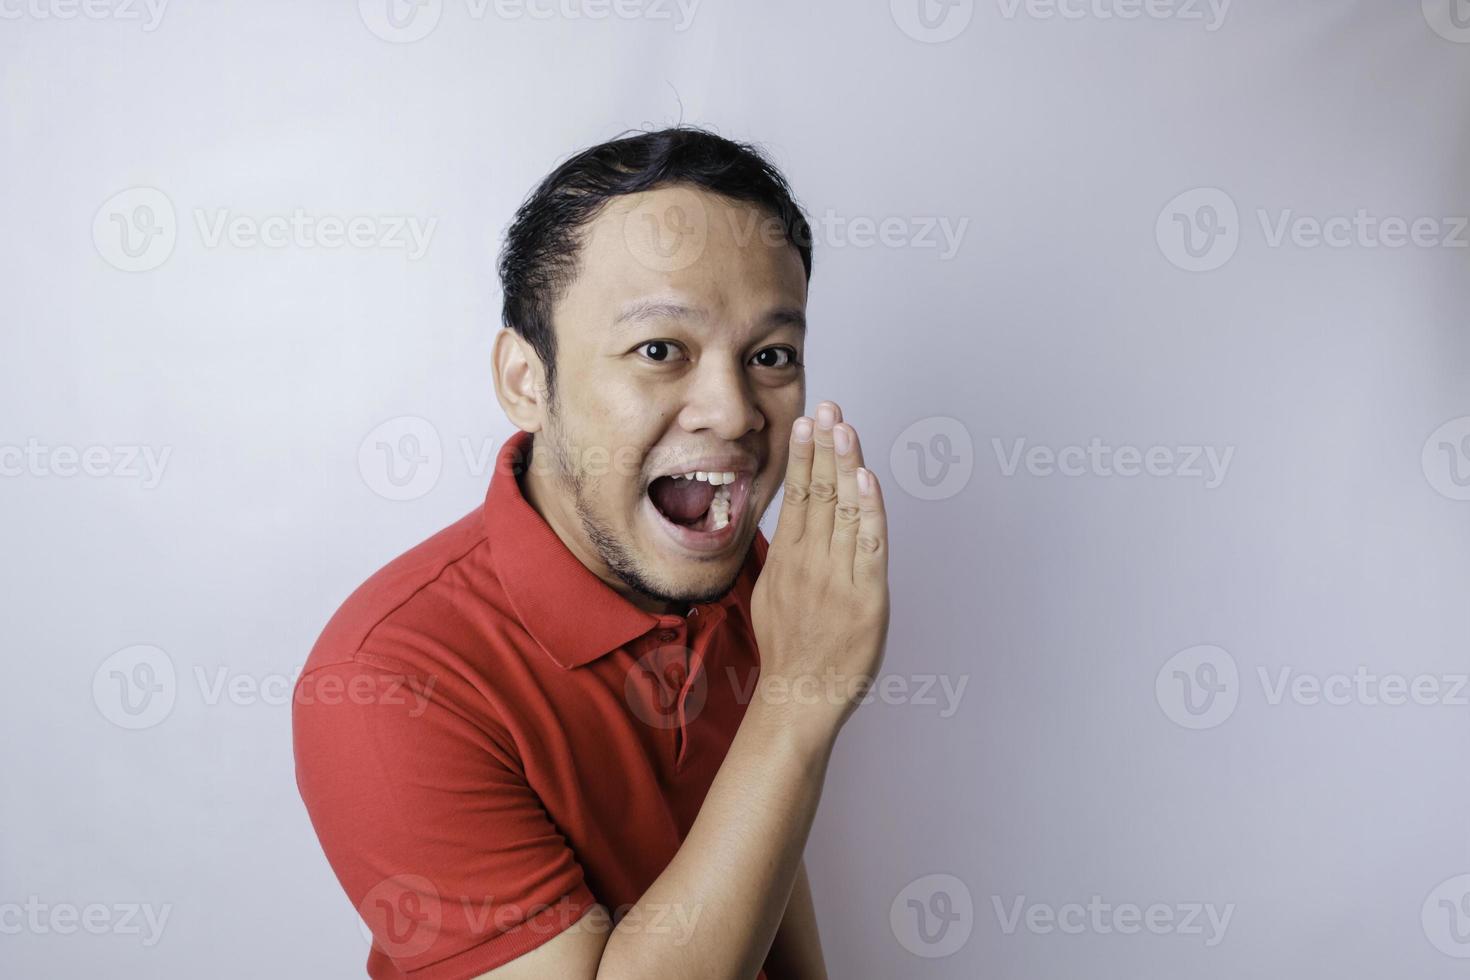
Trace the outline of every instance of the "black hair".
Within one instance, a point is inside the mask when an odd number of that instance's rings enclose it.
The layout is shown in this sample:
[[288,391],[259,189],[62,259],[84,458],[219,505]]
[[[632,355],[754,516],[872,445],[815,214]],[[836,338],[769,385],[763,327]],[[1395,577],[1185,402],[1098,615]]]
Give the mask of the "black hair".
[[548,174],[517,210],[507,232],[498,262],[503,294],[502,321],[530,344],[544,364],[549,398],[554,390],[556,344],[552,321],[553,306],[575,276],[582,230],[611,198],[667,185],[686,184],[756,206],[778,222],[787,240],[799,251],[808,282],[811,274],[812,231],[785,178],[754,145],[729,140],[705,129],[682,125],[622,136],[580,151]]

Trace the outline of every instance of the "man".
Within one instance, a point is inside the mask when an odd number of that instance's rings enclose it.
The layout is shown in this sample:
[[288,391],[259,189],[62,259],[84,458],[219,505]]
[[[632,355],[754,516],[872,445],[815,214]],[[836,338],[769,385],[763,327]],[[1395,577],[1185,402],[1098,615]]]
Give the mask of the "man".
[[[802,855],[835,739],[880,664],[888,625],[887,542],[882,496],[851,427],[829,401],[806,418],[803,364],[811,234],[782,177],[753,148],[684,126],[616,140],[579,153],[550,174],[516,214],[501,256],[505,325],[493,344],[498,402],[520,431],[501,448],[484,506],[395,560],[355,591],[325,629],[299,679],[292,708],[298,784],[329,862],[374,936],[367,971],[375,978],[811,980],[826,977]],[[777,530],[767,543],[757,523],[785,481]]]

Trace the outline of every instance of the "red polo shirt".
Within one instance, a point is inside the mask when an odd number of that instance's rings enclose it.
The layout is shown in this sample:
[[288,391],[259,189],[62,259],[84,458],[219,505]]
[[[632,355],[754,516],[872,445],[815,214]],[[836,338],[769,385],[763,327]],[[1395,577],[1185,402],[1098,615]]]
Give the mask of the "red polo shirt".
[[[740,723],[759,666],[748,601],[768,545],[759,531],[735,587],[721,600],[695,607],[687,618],[640,611],[582,565],[524,498],[515,476],[530,450],[531,435],[520,431],[501,448],[484,505],[388,564],[357,589],[328,623],[295,686],[293,723],[297,784],[330,865],[375,937],[366,966],[370,977],[452,980],[475,977],[541,945],[599,902],[620,917],[662,872],[686,836]],[[640,928],[687,936],[696,911],[674,908],[635,919]]]

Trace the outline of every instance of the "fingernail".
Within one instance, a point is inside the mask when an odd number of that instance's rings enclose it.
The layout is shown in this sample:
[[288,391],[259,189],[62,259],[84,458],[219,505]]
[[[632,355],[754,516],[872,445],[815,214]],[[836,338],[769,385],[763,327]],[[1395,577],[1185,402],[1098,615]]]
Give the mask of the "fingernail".
[[852,441],[850,431],[844,426],[840,426],[834,429],[834,440],[837,451],[841,453],[845,454],[851,450]]
[[794,424],[794,435],[797,442],[805,443],[811,440],[813,431],[812,421],[808,418],[804,416],[799,418]]
[[824,429],[830,429],[833,425],[835,421],[835,414],[831,405],[824,403],[818,406],[817,415],[817,422],[820,427]]
[[872,478],[870,473],[866,468],[860,467],[857,471],[857,481],[860,493],[865,495],[871,493],[872,487]]

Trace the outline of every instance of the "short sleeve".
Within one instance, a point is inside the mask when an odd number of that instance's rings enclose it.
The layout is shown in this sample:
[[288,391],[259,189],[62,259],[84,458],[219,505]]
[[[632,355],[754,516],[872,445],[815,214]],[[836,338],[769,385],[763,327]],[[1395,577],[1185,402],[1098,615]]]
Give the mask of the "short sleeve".
[[329,863],[374,938],[368,973],[374,977],[413,977],[417,980],[470,979],[520,956],[567,928],[596,904],[575,856],[530,786],[506,737],[474,711],[456,702],[436,680],[379,657],[313,668],[297,680],[292,712],[297,785]]

